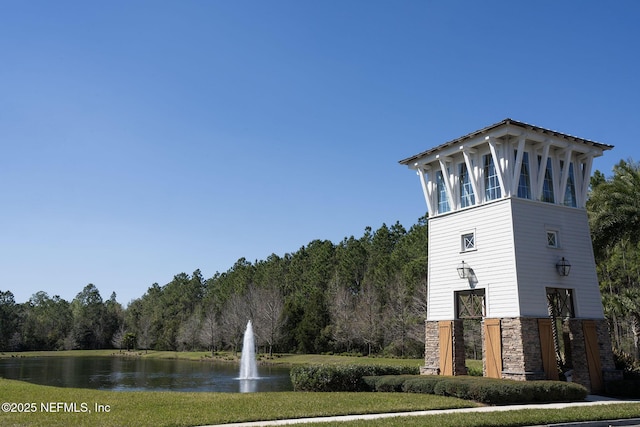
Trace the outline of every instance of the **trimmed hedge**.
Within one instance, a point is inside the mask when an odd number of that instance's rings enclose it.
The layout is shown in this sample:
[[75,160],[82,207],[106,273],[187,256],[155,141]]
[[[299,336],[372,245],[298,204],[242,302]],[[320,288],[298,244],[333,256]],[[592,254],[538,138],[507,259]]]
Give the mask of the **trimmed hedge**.
[[578,384],[556,381],[519,381],[472,377],[418,376],[395,376],[391,377],[366,378],[374,391],[396,391],[400,389],[405,392],[431,394],[456,397],[495,405],[521,403],[575,401],[583,401],[587,394],[587,389]]
[[312,365],[310,366],[297,366],[291,369],[291,380],[295,391],[333,392],[338,391],[365,391],[421,393],[455,397],[495,405],[520,403],[578,401],[584,400],[588,391],[580,384],[556,381],[518,381],[466,376],[457,377],[418,375],[418,368],[374,365]]
[[400,392],[404,391],[403,386],[409,378],[414,378],[414,376],[410,376],[402,375],[398,376],[392,375],[385,376],[366,376],[362,378],[367,385],[368,390],[382,392]]
[[333,392],[338,391],[369,391],[373,389],[364,378],[370,376],[400,375],[409,374],[414,375],[419,373],[419,367],[386,366],[376,365],[310,365],[308,366],[297,366],[293,367],[290,374],[293,387],[295,391]]
[[415,377],[409,379],[403,384],[402,389],[405,392],[414,393],[431,394],[435,394],[434,389],[437,383],[441,381],[443,377],[437,376],[421,376]]

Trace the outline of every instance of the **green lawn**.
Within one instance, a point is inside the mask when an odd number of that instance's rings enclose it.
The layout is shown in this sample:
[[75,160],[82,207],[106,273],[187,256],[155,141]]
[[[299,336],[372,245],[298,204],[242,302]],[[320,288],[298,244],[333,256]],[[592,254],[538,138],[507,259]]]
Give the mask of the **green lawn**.
[[290,365],[315,364],[329,364],[352,365],[374,365],[397,366],[413,366],[418,367],[424,364],[424,359],[409,359],[370,357],[343,356],[337,355],[321,355],[305,354],[301,355],[293,354],[275,355],[273,359],[260,359],[266,363]]
[[571,422],[609,420],[640,417],[640,403],[610,404],[609,405],[546,410],[540,409],[523,410],[504,412],[476,413],[464,414],[447,414],[427,416],[418,416],[387,418],[378,420],[366,420],[337,423],[316,423],[304,424],[305,427],[324,427],[335,425],[342,427],[462,427],[509,427],[542,425]]
[[[0,412],[0,426],[65,426],[69,425],[88,426],[188,426],[248,421],[321,416],[422,410],[478,406],[473,402],[439,396],[401,393],[309,393],[297,392],[240,394],[236,393],[129,392],[122,392],[50,387],[0,378],[0,403],[11,402],[34,409],[33,413]],[[341,426],[520,426],[562,422],[640,417],[640,403],[624,404],[551,410],[530,410],[494,413],[458,414],[398,418],[340,423]],[[423,360],[317,355],[279,355],[266,363],[293,365],[302,364],[368,364],[420,366]],[[0,357],[67,356],[107,356],[119,352],[112,350],[2,353]],[[162,352],[150,351],[137,353],[129,356],[152,358],[176,358],[194,360],[210,360],[210,354],[203,352]],[[234,354],[219,354],[219,359],[234,359]],[[471,361],[469,366],[481,369],[481,362]],[[44,412],[45,408],[58,409],[58,412]],[[103,412],[96,411],[96,405],[101,405]],[[87,412],[68,412],[74,409],[78,410]],[[316,424],[323,427],[331,424]]]
[[[0,426],[28,425],[33,426],[188,426],[233,422],[348,414],[404,411],[477,406],[475,403],[452,398],[399,393],[307,393],[297,392],[240,394],[236,393],[129,392],[121,392],[51,387],[4,379],[0,379],[0,395],[3,401],[27,404],[35,403],[35,413],[0,413]],[[64,407],[57,413],[43,411],[42,404],[55,406],[57,402],[70,404],[75,403],[78,411],[87,408],[87,412],[64,412]],[[96,404],[110,407],[108,412],[95,412]]]
[[[423,410],[477,406],[472,402],[438,396],[402,393],[307,393],[299,392],[238,394],[232,393],[129,392],[120,392],[51,387],[4,379],[0,379],[0,395],[3,401],[35,405],[34,413],[0,413],[0,426],[131,426],[189,426],[247,421],[336,415]],[[640,403],[547,410],[527,410],[507,412],[441,415],[397,418],[339,423],[342,426],[519,426],[574,421],[640,417]],[[43,406],[56,409],[59,401],[60,405],[58,412],[44,412]],[[74,403],[77,411],[87,408],[87,412],[68,412]],[[106,411],[96,412],[96,405],[101,405]],[[67,404],[67,413],[63,407]],[[328,426],[324,423],[317,426]]]

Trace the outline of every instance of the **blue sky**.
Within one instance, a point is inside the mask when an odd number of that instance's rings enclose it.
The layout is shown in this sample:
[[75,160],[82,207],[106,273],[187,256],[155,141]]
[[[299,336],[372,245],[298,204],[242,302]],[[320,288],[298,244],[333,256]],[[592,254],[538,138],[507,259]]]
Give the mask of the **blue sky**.
[[229,269],[238,258],[257,259],[294,252],[316,238],[334,241],[399,221],[408,228],[427,212],[418,178],[397,161],[507,117],[615,146],[593,165],[607,174],[620,159],[639,159],[637,138],[640,86],[640,2],[538,1],[242,1],[0,1],[0,286],[22,303],[38,290],[70,300],[88,283],[96,284],[105,300],[115,291],[121,304],[141,296],[154,281],[164,286],[175,274],[200,268],[205,278]]

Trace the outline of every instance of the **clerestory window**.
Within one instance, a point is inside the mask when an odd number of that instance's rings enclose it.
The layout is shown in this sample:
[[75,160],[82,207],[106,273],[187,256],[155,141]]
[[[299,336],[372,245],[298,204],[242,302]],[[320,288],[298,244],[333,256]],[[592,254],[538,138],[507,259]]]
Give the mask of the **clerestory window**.
[[442,171],[438,171],[436,175],[437,187],[437,199],[438,213],[444,213],[449,211],[450,207],[443,175]]
[[529,164],[529,157],[527,152],[524,152],[523,155],[518,186],[517,196],[520,198],[531,199],[531,194]]
[[501,188],[500,186],[496,168],[493,159],[493,158],[490,154],[483,156],[484,173],[485,195],[485,200],[492,200],[497,199],[501,197]]
[[[553,184],[553,180],[552,165],[551,158],[547,158],[547,162],[544,176],[542,196],[542,202],[554,203],[555,200],[554,195]],[[538,161],[540,165],[541,162],[541,156],[538,156]]]
[[[569,163],[569,169],[567,183],[565,190],[564,199],[564,205],[573,207],[577,207],[576,196],[575,182],[573,168],[573,163]],[[561,169],[563,166],[563,162],[561,162]]]
[[470,179],[469,172],[465,163],[461,163],[459,166],[459,174],[460,196],[460,206],[463,207],[471,206],[475,204],[475,196],[472,185]]

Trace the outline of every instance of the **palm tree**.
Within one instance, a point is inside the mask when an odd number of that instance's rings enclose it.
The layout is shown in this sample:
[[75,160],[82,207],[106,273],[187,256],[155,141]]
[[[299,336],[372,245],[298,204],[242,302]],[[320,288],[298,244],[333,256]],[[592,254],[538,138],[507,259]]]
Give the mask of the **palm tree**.
[[622,160],[613,168],[614,176],[607,179],[597,171],[591,181],[592,189],[587,206],[594,250],[598,264],[598,271],[603,289],[603,302],[605,313],[611,324],[614,341],[619,349],[624,346],[624,339],[620,335],[630,325],[633,337],[633,352],[636,359],[640,358],[640,303],[638,255],[640,248],[640,164],[630,159],[626,161]]
[[636,288],[628,288],[619,297],[623,307],[625,309],[627,316],[630,320],[633,338],[633,349],[634,353],[633,355],[636,360],[640,359],[640,291]]
[[635,246],[640,242],[640,164],[630,159],[626,161],[622,160],[613,168],[614,174],[612,178],[603,182],[602,180],[592,180],[593,188],[587,205],[595,252],[597,256],[603,253],[606,248],[610,248],[617,243],[625,240]]
[[622,349],[623,345],[621,337],[621,327],[626,314],[626,310],[622,301],[619,295],[607,292],[603,292],[602,297],[605,316],[608,322],[610,331],[613,335],[613,343],[615,348]]

